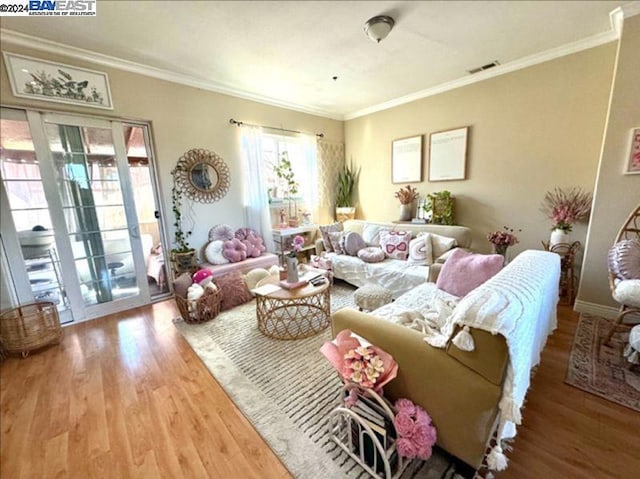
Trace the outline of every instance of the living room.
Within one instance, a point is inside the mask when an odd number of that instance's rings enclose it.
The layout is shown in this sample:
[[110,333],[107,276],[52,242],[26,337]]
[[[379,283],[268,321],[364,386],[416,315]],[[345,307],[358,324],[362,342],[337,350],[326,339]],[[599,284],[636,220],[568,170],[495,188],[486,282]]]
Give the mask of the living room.
[[[207,243],[211,227],[226,223],[235,229],[245,227],[243,155],[241,137],[246,128],[230,124],[230,118],[253,124],[323,135],[323,141],[344,145],[344,157],[360,170],[354,198],[357,219],[390,223],[397,219],[399,205],[393,194],[401,185],[391,180],[392,142],[421,134],[424,148],[421,181],[411,184],[423,195],[446,189],[456,197],[455,222],[470,229],[474,252],[490,253],[487,234],[506,225],[517,230],[519,242],[510,248],[511,259],[526,250],[541,250],[552,224],[540,210],[546,192],[575,186],[594,195],[589,219],[573,225],[573,239],[581,244],[576,260],[580,274],[574,307],[561,309],[560,339],[554,335],[549,344],[559,341],[569,350],[579,312],[614,318],[618,308],[608,284],[607,254],[621,225],[639,201],[638,175],[623,174],[629,147],[629,132],[638,126],[637,87],[640,23],[636,1],[609,18],[609,13],[626,2],[594,2],[608,5],[590,35],[545,48],[531,47],[530,54],[517,58],[478,58],[477,66],[499,59],[501,64],[476,76],[462,75],[391,96],[379,95],[376,101],[358,103],[349,67],[334,62],[314,87],[322,93],[316,105],[305,104],[304,88],[296,87],[288,75],[296,66],[285,62],[280,73],[265,74],[263,95],[248,95],[244,86],[216,83],[215,68],[209,65],[209,74],[176,68],[168,62],[147,63],[137,46],[143,32],[116,26],[113,35],[130,39],[129,50],[91,42],[90,30],[98,25],[78,22],[74,27],[44,18],[2,18],[2,51],[107,74],[114,109],[100,110],[14,95],[3,55],[0,91],[3,107],[150,123],[166,250],[173,246],[172,172],[179,158],[195,147],[215,152],[227,164],[231,180],[226,195],[214,203],[189,202],[190,214],[196,219],[188,242],[198,250]],[[179,315],[171,299],[66,328],[62,352],[49,367],[40,352],[23,361],[6,361],[1,372],[16,390],[6,392],[8,400],[40,391],[10,422],[13,432],[3,429],[3,468],[30,477],[45,477],[43,468],[84,470],[94,475],[108,461],[124,464],[121,477],[167,476],[181,468],[160,459],[162,448],[174,443],[170,436],[188,437],[181,451],[186,461],[195,463],[192,475],[213,476],[211,463],[221,460],[215,450],[234,444],[222,457],[247,457],[246,446],[269,464],[263,470],[260,459],[242,459],[241,475],[285,478],[287,470],[219,387],[206,382],[208,373],[170,321]],[[594,469],[594,477],[624,477],[621,472],[640,465],[631,427],[638,422],[638,413],[618,406],[600,409],[603,400],[574,395],[576,402],[559,409],[579,407],[584,422],[598,416],[598,432],[610,428],[620,434],[623,453],[593,439],[576,454]],[[408,41],[401,16],[386,38],[376,45],[361,30],[365,19],[411,4],[368,3],[345,42],[362,40],[357,53],[366,60],[359,75],[371,77],[371,89],[385,90],[372,79],[388,67],[381,63],[397,55],[409,64],[394,37]],[[162,432],[158,445],[147,435],[126,434],[133,424],[148,430],[159,407],[176,401],[175,414],[206,413],[201,404],[210,393],[232,419],[207,422],[205,439],[224,429],[211,450],[193,444],[195,432],[183,425]],[[441,183],[428,181],[426,160],[429,134],[468,125],[466,179]],[[550,462],[563,462],[553,470],[523,457],[537,452],[547,423],[558,419],[543,414],[534,417],[536,441],[517,436],[510,468],[497,477],[524,477],[534,464],[553,478],[580,471],[568,448]],[[171,373],[191,375],[203,383],[178,390],[160,378],[161,357],[142,367],[148,347],[135,332],[162,314],[170,317],[158,327],[159,341],[177,341],[161,353],[165,358],[181,355]],[[120,381],[105,371],[105,365],[117,363],[118,354],[125,356],[132,377],[146,385],[143,394],[132,381],[119,394],[123,409],[96,413],[107,400],[97,389]],[[47,431],[38,448],[47,460],[27,467],[25,446],[10,446],[27,436],[26,428]],[[100,349],[99,342],[120,328],[137,338],[124,353]],[[118,5],[98,1],[96,21],[127,15]],[[290,1],[251,6],[259,19],[271,8],[283,17]],[[333,206],[321,206],[312,222],[325,225],[333,221]],[[71,399],[62,397],[62,391],[46,392],[57,380],[79,390]],[[74,406],[55,422],[44,416],[48,399],[61,410]],[[566,442],[577,441],[574,422],[553,431]],[[86,414],[90,424],[77,437],[65,427]],[[566,360],[542,356],[556,367],[558,387],[562,384]],[[65,372],[65,362],[73,357],[88,364],[79,373]],[[11,306],[9,288],[3,268],[2,310]],[[119,451],[110,440],[124,431],[130,443]],[[178,48],[172,39],[153,50],[157,62],[162,48]],[[212,38],[240,55],[241,48],[222,38]],[[206,22],[189,16],[195,23],[182,28],[208,29]],[[544,397],[530,409],[552,410]],[[553,381],[538,386],[554,399]],[[49,378],[36,387],[28,381],[43,373]],[[221,12],[220,20],[251,28],[235,17],[227,19]],[[341,106],[328,100],[350,95]],[[170,10],[153,14],[166,22]],[[234,473],[231,462],[217,470]],[[469,35],[457,40],[471,45],[473,38]],[[96,410],[90,401],[100,397]],[[250,66],[235,64],[237,71]],[[342,49],[338,40],[333,53]],[[192,392],[198,401],[185,397]]]

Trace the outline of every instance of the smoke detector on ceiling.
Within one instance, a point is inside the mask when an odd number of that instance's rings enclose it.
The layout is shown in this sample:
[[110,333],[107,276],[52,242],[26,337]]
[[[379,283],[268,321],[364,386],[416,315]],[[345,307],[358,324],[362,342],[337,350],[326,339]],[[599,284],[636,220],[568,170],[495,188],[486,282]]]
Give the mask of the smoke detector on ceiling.
[[497,66],[501,64],[499,62],[498,60],[494,60],[493,62],[483,65],[479,67],[468,70],[469,75],[470,74],[474,74]]

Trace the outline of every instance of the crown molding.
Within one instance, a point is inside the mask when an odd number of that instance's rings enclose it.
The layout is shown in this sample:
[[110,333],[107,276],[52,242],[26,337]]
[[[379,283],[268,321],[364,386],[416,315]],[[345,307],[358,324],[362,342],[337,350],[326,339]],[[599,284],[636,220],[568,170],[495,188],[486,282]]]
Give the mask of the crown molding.
[[2,43],[2,50],[5,51],[5,44],[10,44],[20,46],[93,63],[158,79],[227,95],[304,113],[336,120],[343,120],[343,114],[280,100],[234,88],[218,82],[200,79],[187,75],[126,60],[44,39],[0,27],[0,36]]
[[636,15],[640,14],[640,1],[634,1],[629,3],[622,6],[621,9],[622,9],[624,18],[629,18]]
[[617,40],[620,34],[613,27],[611,31],[594,35],[585,39],[570,43],[516,60],[490,69],[482,72],[467,76],[395,99],[343,115],[345,120],[349,120],[398,106],[475,83],[555,59]]

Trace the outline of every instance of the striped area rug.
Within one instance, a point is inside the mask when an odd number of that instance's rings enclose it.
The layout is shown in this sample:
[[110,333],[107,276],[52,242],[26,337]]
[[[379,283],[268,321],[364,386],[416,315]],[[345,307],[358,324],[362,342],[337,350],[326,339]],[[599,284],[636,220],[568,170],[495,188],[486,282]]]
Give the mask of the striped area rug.
[[[319,351],[320,346],[330,338],[330,328],[311,338],[290,341],[274,340],[258,332],[254,301],[220,314],[215,320],[206,323],[190,325],[177,318],[174,323],[213,375],[252,424],[296,478],[352,478],[363,479],[369,476],[360,466],[330,440],[327,422],[328,413],[339,404],[341,385],[337,375]],[[415,461],[405,472],[401,478],[431,479],[450,477],[449,462],[444,456],[435,453],[428,461]],[[354,288],[344,283],[336,283],[331,290],[331,311],[354,306],[352,297]]]

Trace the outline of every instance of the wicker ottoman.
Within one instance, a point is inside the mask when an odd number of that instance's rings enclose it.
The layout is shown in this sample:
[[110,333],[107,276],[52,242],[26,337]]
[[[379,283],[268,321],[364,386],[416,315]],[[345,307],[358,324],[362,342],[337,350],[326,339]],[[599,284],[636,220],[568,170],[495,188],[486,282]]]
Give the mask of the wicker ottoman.
[[354,294],[354,299],[358,307],[361,311],[365,310],[370,311],[377,309],[392,301],[392,295],[390,291],[383,287],[372,284],[367,284],[357,289]]

